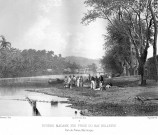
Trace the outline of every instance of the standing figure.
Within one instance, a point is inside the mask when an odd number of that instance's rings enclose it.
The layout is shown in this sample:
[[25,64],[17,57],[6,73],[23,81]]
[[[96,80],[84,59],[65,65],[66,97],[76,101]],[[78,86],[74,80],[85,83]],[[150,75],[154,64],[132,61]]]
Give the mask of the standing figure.
[[80,77],[77,77],[77,87],[79,87],[80,83]]
[[99,80],[97,76],[95,78],[95,89],[98,88],[99,88]]
[[68,79],[68,86],[71,90],[72,86],[72,81],[71,74]]
[[76,78],[74,74],[72,80],[73,78],[73,86],[76,86]]
[[89,73],[88,79],[90,83],[91,80],[91,75]]
[[100,90],[104,90],[103,89],[104,80],[102,75],[100,75],[99,80]]
[[95,79],[92,75],[91,80],[91,89],[95,89]]
[[80,76],[80,83],[79,81],[80,87],[83,87],[83,78],[84,77]]
[[64,81],[64,88],[68,87],[68,78],[69,77],[65,76]]

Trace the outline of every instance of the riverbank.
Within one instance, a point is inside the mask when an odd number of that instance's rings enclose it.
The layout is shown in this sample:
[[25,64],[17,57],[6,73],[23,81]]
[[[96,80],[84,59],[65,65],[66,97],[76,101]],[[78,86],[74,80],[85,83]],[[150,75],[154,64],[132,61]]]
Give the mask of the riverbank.
[[[61,83],[54,84],[49,88],[38,89],[30,90],[28,91],[37,92],[38,92],[55,96],[64,97],[69,98],[68,103],[71,103],[71,107],[74,108],[81,110],[82,114],[82,115],[91,116],[158,116],[158,100],[154,100],[158,97],[158,84],[153,81],[148,81],[148,85],[144,87],[139,86],[139,82],[137,77],[124,78],[120,77],[120,78],[107,79],[106,82],[110,82],[114,85],[110,88],[103,91],[96,91],[92,90],[88,87],[90,83],[88,83],[82,88],[78,88],[74,87],[71,89],[66,88],[66,90]],[[142,101],[138,100],[137,97],[141,97],[143,99],[148,99]]]

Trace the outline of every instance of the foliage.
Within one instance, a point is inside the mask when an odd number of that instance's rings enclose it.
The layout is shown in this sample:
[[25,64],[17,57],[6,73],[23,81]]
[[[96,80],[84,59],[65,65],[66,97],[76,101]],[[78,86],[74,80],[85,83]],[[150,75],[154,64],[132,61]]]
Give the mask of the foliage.
[[[7,48],[0,51],[0,77],[4,78],[11,77],[16,77],[33,76],[42,75],[57,74],[61,74],[63,73],[65,68],[76,69],[78,68],[78,65],[75,63],[71,64],[71,63],[65,61],[65,59],[60,56],[54,55],[54,52],[50,51],[40,50],[37,51],[33,49],[25,50],[22,51],[14,48],[10,48],[10,49]],[[48,73],[48,69],[51,69],[50,73],[49,71]]]
[[[148,70],[148,78],[151,79],[155,79],[155,70],[154,57],[152,57],[148,59],[147,62],[146,66]],[[158,54],[157,56],[157,61],[158,59]],[[158,64],[157,67],[158,69]],[[158,79],[158,76],[157,77]]]
[[119,57],[116,57],[116,53],[117,53],[115,49],[117,48],[112,48],[111,50],[107,52],[105,56],[103,56],[102,60],[101,58],[101,62],[103,66],[103,68],[107,71],[105,72],[109,72],[115,74],[117,73],[122,74],[123,70],[122,64],[122,60],[121,62]]
[[3,49],[7,48],[10,49],[11,47],[11,43],[6,41],[5,37],[2,35],[0,37],[3,39],[1,40],[0,41],[1,45],[0,43],[0,50]]
[[114,20],[117,20],[117,22],[122,29],[122,33],[127,36],[130,40],[131,44],[133,44],[135,49],[136,55],[139,65],[139,72],[141,76],[141,84],[143,85],[146,83],[144,79],[144,67],[146,60],[147,56],[147,52],[150,44],[156,45],[152,43],[154,42],[155,43],[156,38],[152,36],[152,31],[156,32],[155,27],[154,18],[158,18],[158,14],[157,16],[158,10],[158,5],[157,0],[86,0],[85,3],[87,6],[91,7],[85,15],[82,20],[82,23],[88,24],[93,21],[94,21],[98,18],[106,19],[117,30],[119,31],[118,27],[113,24]]
[[[104,45],[104,46],[106,49],[106,53],[101,62],[104,67],[104,69],[108,70],[108,72],[116,73],[120,73],[120,75],[123,71],[123,65],[127,63],[128,65],[128,66],[132,67],[131,54],[130,46],[131,44],[129,39],[127,35],[124,34],[122,30],[122,26],[120,26],[116,18],[114,21],[113,19],[113,25],[114,23],[115,27],[109,23],[107,27],[107,33],[105,37],[106,41]],[[116,26],[117,28],[117,29],[115,28]]]
[[91,64],[86,66],[90,69],[91,69],[91,72],[92,70],[95,74],[97,70],[97,65],[94,63]]

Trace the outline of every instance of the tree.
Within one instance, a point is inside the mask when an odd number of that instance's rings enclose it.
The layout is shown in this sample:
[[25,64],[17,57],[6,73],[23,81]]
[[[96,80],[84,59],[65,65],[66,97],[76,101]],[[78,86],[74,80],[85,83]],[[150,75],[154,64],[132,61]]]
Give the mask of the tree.
[[54,51],[48,51],[48,55],[49,54],[52,56],[54,56]]
[[[147,60],[147,64],[145,65],[147,65],[148,73],[148,78],[151,79],[155,79],[155,68],[154,57],[152,57]],[[157,56],[157,61],[158,59],[158,54]]]
[[[147,56],[148,49],[150,44],[153,42],[152,37],[154,37],[153,38],[155,42],[155,37],[152,36],[152,32],[154,28],[153,27],[153,16],[158,17],[156,16],[157,8],[157,3],[153,3],[157,1],[158,0],[107,0],[86,0],[85,3],[86,5],[91,7],[91,8],[85,15],[82,20],[82,22],[88,24],[93,21],[94,21],[98,18],[106,19],[112,25],[117,29],[117,28],[113,23],[113,19],[117,19],[120,26],[122,26],[122,30],[125,35],[129,38],[131,43],[134,47],[136,53],[136,57],[138,61],[139,65],[139,73],[141,76],[141,85],[145,85],[146,84],[146,80],[144,77],[144,68]],[[153,12],[156,13],[151,15],[151,5],[154,5],[154,8]]]
[[[78,68],[80,66],[75,63],[73,63],[73,64],[66,61],[65,60],[63,57],[59,58],[56,54],[54,58],[54,53],[53,51],[39,50],[30,49],[28,50],[24,50],[22,51],[15,48],[10,48],[8,52],[8,49],[4,49],[0,50],[0,77],[6,78],[9,77],[21,77],[42,75],[55,74],[63,74],[65,68],[70,67],[74,70]],[[52,72],[48,72],[48,69],[52,69]]]
[[93,71],[95,74],[97,71],[97,65],[94,63],[91,64],[87,66],[87,67]]
[[1,50],[0,53],[0,76],[5,78],[8,77],[17,77],[21,76],[21,74],[23,70],[23,60],[20,50],[14,48],[10,48],[10,51],[8,51],[5,49],[6,50]]
[[[158,29],[157,31],[158,25],[157,24],[158,20],[158,16],[157,13],[158,15],[158,10],[156,11],[155,9],[158,9],[158,2],[157,4],[156,2],[158,1],[151,2],[154,0],[149,0],[149,9],[151,12],[151,16],[153,20],[154,28],[154,38],[153,49],[153,53],[154,63],[155,67],[154,65],[155,71],[154,69],[155,73],[155,77],[154,77],[157,82],[158,77],[157,74],[158,76],[158,72],[157,65],[158,67],[157,62],[157,43]],[[155,12],[153,11],[155,10]],[[154,5],[154,8],[153,7]]]
[[[115,27],[112,25],[109,23],[107,27],[107,35],[105,37],[106,41],[104,45],[106,49],[105,55],[101,61],[104,68],[113,73],[117,73],[122,74],[124,65],[126,67],[130,67],[131,70],[128,71],[132,71],[133,67],[133,59],[131,51],[130,42],[129,38],[122,32],[122,26],[121,26],[117,23],[117,19],[116,19],[114,20],[113,21],[113,25],[114,23]],[[131,75],[134,73],[130,72]],[[116,28],[114,28],[117,27],[117,31]]]
[[2,39],[1,41],[0,39],[1,46],[0,44],[0,49],[6,48],[10,49],[11,47],[11,43],[6,41],[5,37],[2,35],[0,36]]
[[116,74],[117,73],[122,74],[123,70],[122,64],[119,60],[114,57],[113,56],[114,51],[113,53],[113,51],[110,51],[104,56],[103,57],[101,60],[101,63],[104,63],[102,64],[104,69],[108,72],[113,73],[111,74]]
[[61,56],[63,55],[59,54],[59,58],[63,57]]

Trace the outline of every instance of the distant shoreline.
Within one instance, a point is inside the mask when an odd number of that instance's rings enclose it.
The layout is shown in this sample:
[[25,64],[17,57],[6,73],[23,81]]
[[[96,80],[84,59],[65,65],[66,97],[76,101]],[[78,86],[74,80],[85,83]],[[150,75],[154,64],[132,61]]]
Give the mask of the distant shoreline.
[[44,85],[48,85],[48,80],[50,79],[54,79],[54,80],[58,79],[62,79],[60,80],[64,79],[65,76],[73,75],[77,76],[81,76],[81,75],[85,77],[89,76],[87,75],[89,74],[64,74],[62,75],[48,75],[42,76],[26,77],[10,78],[0,78],[0,86],[2,85],[6,86],[4,85],[8,86],[6,85],[13,85],[11,86],[17,85],[22,86],[22,85],[26,86],[24,85],[35,84],[39,84],[39,82],[42,86],[42,84]]

